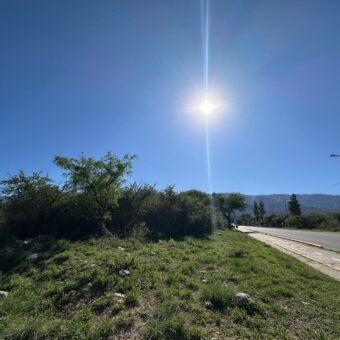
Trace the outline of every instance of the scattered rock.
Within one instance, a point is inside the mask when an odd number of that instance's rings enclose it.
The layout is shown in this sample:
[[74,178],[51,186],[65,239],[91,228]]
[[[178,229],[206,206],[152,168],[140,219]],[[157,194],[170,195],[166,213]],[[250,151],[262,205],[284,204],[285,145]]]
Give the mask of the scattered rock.
[[208,309],[212,309],[213,307],[213,305],[211,301],[205,301],[204,306],[204,307]]
[[150,256],[155,256],[158,255],[154,252],[150,252]]
[[121,293],[114,293],[114,295],[118,298],[118,302],[120,303],[124,303],[125,295]]
[[310,305],[310,303],[308,302],[303,301],[302,303],[305,305]]
[[119,250],[124,251],[126,250],[126,249],[120,246],[116,248]]
[[24,243],[23,244],[27,245],[31,242],[27,240],[26,240],[22,242]]
[[129,276],[130,275],[130,271],[126,269],[123,269],[119,271],[119,275],[122,276]]
[[121,298],[125,298],[125,295],[121,293],[114,293],[115,296]]
[[0,297],[5,297],[5,299],[8,295],[8,292],[4,291],[0,291]]
[[26,257],[26,259],[32,261],[37,259],[38,258],[38,254],[34,253],[35,254],[31,254]]
[[92,287],[92,283],[90,281],[88,284],[88,287]]
[[203,283],[207,283],[207,280],[205,279],[202,280]]
[[96,267],[96,264],[92,263],[94,264],[90,264],[90,267]]
[[248,294],[244,293],[239,293],[235,295],[233,299],[234,304],[238,307],[246,307],[250,305],[252,301],[252,300]]
[[200,270],[200,273],[205,274],[208,272],[205,270]]

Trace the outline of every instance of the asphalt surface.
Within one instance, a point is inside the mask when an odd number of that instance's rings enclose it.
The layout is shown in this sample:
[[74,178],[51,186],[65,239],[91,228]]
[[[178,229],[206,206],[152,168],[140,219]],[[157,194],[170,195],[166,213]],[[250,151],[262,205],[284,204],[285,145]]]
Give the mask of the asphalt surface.
[[263,233],[258,231],[254,232],[255,228],[252,228],[239,226],[239,231],[246,233],[250,236],[296,258],[302,262],[307,264],[315,269],[340,281],[340,254],[332,250],[317,247],[311,243],[315,244],[316,239],[313,239],[314,242],[302,243],[304,240],[295,241],[297,238],[291,238],[287,239],[281,237],[288,237],[287,235],[274,236],[274,233]]
[[295,230],[272,228],[252,227],[244,226],[249,230],[254,231],[265,234],[282,236],[294,239],[313,243],[321,245],[323,247],[331,250],[340,251],[340,232],[322,232],[299,230]]

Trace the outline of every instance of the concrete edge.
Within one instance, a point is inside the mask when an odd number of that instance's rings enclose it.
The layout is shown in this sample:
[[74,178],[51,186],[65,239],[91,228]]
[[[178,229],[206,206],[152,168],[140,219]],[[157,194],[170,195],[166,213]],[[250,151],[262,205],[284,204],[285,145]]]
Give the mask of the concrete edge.
[[316,259],[300,253],[294,251],[288,248],[284,247],[280,245],[275,245],[286,250],[299,256],[306,258],[311,261],[318,263],[331,269],[340,272],[340,268],[336,267],[330,265],[320,261]]
[[[251,232],[267,235],[283,239],[300,243],[311,246],[316,247],[322,249],[330,250],[323,246],[315,243],[310,242],[287,237],[275,234],[268,233],[264,232],[253,231],[249,231],[250,234]],[[244,228],[246,228],[245,226]]]

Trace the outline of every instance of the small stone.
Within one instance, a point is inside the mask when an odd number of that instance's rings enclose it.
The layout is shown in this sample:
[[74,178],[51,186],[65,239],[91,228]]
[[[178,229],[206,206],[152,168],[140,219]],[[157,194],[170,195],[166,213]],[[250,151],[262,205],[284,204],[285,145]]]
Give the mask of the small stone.
[[120,251],[125,251],[125,248],[124,248],[120,246],[116,249],[122,250]]
[[125,295],[121,293],[114,293],[115,296],[119,298],[125,298]]
[[239,293],[234,296],[233,301],[237,307],[246,307],[250,305],[252,301],[252,300],[248,294],[244,293]]
[[205,270],[200,270],[200,273],[205,274],[208,272]]
[[158,255],[154,252],[150,252],[150,256],[155,256]]
[[5,297],[5,299],[8,295],[8,292],[4,291],[0,291],[0,297]]
[[26,259],[32,261],[32,260],[36,260],[38,258],[38,254],[34,253],[36,254],[31,254],[26,257]]
[[94,264],[90,264],[90,267],[96,267],[96,264],[92,263]]
[[90,281],[88,284],[88,287],[92,287],[92,283]]
[[130,271],[126,269],[123,269],[119,271],[119,275],[122,276],[129,276],[130,275]]
[[213,305],[211,301],[205,301],[204,306],[204,307],[208,309],[212,309],[213,307]]
[[207,280],[205,279],[202,280],[203,283],[207,283]]
[[310,303],[303,301],[302,303],[305,305],[310,305]]

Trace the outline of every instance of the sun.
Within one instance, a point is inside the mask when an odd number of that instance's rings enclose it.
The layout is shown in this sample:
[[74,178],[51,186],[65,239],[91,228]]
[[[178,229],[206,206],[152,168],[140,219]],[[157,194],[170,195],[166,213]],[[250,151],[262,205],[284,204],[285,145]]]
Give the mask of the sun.
[[210,115],[214,108],[214,105],[207,99],[205,99],[202,103],[200,107],[201,112],[202,112],[206,115]]

